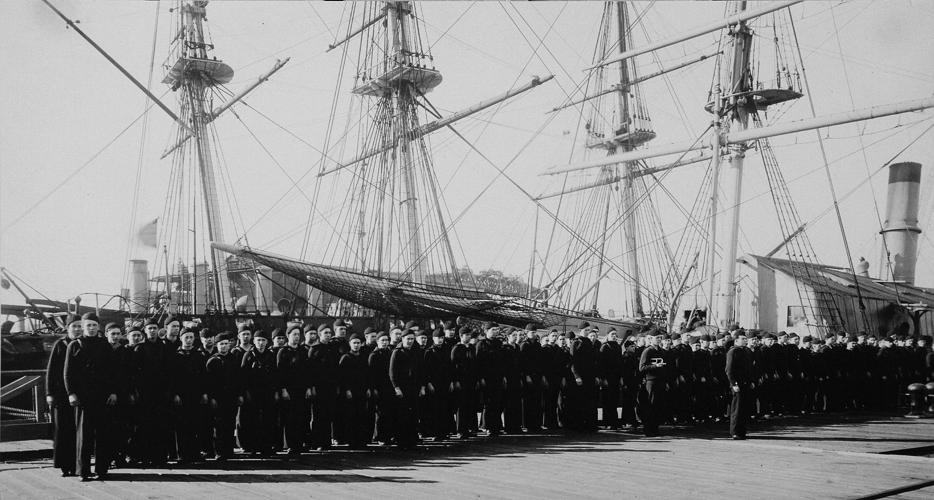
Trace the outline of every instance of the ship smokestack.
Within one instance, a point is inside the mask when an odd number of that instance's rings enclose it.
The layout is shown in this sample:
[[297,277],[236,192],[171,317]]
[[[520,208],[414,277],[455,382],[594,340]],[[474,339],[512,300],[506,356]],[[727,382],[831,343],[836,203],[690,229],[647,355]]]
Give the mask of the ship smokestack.
[[129,310],[132,313],[144,313],[147,309],[149,298],[149,291],[148,284],[149,280],[148,271],[148,264],[147,260],[137,260],[135,259],[130,261],[131,265],[130,299]]
[[887,262],[883,273],[892,280],[914,285],[918,242],[921,229],[918,225],[919,197],[920,192],[921,164],[914,162],[904,162],[891,165],[889,171],[885,221],[881,232],[885,245],[882,252],[888,251],[888,258],[883,254],[883,262]]

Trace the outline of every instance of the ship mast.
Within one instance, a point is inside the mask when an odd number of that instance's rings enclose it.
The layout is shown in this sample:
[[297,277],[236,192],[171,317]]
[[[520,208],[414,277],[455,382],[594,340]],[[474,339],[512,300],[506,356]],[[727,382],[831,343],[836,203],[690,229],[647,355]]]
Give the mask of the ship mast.
[[[204,28],[207,0],[185,1],[180,8],[181,27],[173,43],[177,58],[162,81],[173,89],[182,91],[179,97],[183,109],[187,111],[200,176],[208,237],[210,241],[225,242],[211,141],[208,126],[213,119],[206,103],[209,91],[215,85],[227,83],[232,79],[233,71],[229,66],[215,58],[208,58],[207,50],[214,47],[205,43]],[[223,253],[213,248],[210,252],[213,278],[215,307],[225,310],[232,305],[229,279]]]
[[[647,121],[640,116],[633,117],[633,103],[630,96],[633,84],[639,78],[627,59],[619,60],[619,83],[613,87],[617,89],[618,122],[612,128],[610,139],[591,137],[586,147],[594,149],[606,149],[608,156],[631,151],[653,139],[655,135]],[[621,213],[628,214],[623,223],[623,237],[627,262],[628,281],[631,288],[631,311],[636,316],[642,316],[644,312],[641,295],[640,266],[637,249],[637,245],[634,185],[635,175],[639,168],[638,162],[625,162],[622,166],[626,171],[626,175],[621,178],[618,172],[620,165],[611,165],[601,168],[601,179],[623,180],[623,186],[621,196]],[[602,228],[597,249],[597,265],[596,276],[601,277],[594,283],[590,310],[596,311],[597,307],[604,265],[610,206],[615,197],[606,195],[606,202],[602,215]],[[625,53],[629,47],[629,22],[628,5],[624,2],[614,2],[607,5],[615,10],[618,37],[616,43],[619,53]],[[612,183],[605,183],[605,189],[613,189]],[[602,67],[596,71],[603,71]]]

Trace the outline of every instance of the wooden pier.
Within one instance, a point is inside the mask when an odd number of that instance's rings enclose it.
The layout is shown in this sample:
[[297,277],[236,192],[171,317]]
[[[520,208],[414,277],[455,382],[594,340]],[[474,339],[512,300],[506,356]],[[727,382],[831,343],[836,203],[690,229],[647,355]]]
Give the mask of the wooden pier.
[[748,441],[729,440],[724,424],[667,429],[668,435],[650,439],[632,433],[603,431],[590,435],[527,435],[477,439],[464,443],[430,443],[410,452],[372,448],[364,451],[334,450],[323,453],[308,453],[296,462],[238,459],[220,467],[212,462],[192,468],[174,467],[153,470],[117,469],[106,482],[81,483],[75,478],[61,478],[49,460],[0,463],[0,499],[64,498],[200,498],[430,498],[456,499],[461,498],[653,498],[739,498],[743,499],[864,498],[934,499],[934,419],[914,419],[882,414],[837,414],[779,419],[752,425]]

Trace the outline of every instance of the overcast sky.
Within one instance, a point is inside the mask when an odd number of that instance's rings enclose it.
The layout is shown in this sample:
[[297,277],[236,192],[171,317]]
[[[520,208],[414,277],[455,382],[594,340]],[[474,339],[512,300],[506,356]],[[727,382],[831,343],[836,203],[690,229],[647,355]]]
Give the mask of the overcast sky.
[[[0,3],[0,218],[0,261],[46,295],[62,299],[86,292],[118,293],[121,285],[140,142],[140,124],[130,125],[145,108],[142,94],[39,1]],[[534,194],[554,189],[556,180],[538,176],[545,168],[580,156],[572,153],[578,114],[573,108],[548,121],[546,111],[561,103],[583,78],[582,68],[589,64],[602,4],[594,2],[499,3],[433,2],[421,6],[436,65],[445,81],[428,96],[442,110],[455,111],[540,75],[554,74],[556,79],[500,108],[463,121],[458,129],[501,168],[522,151],[506,172]],[[341,51],[324,52],[340,31],[346,7],[336,2],[215,2],[208,6],[208,23],[217,55],[237,71],[230,88],[239,89],[270,67],[276,58],[291,57],[292,61],[246,101],[303,140],[297,139],[245,107],[237,112],[294,180],[320,165],[315,148],[323,144],[333,93],[349,91],[350,81],[336,81]],[[811,2],[792,8],[818,115],[931,96],[934,89],[933,1]],[[872,191],[884,211],[886,173],[864,180],[932,124],[931,110],[824,131],[836,190],[839,196],[853,257],[865,256],[877,272],[879,249],[878,224]],[[307,217],[309,203],[294,191],[272,212],[267,209],[291,187],[291,181],[253,141],[241,123],[227,115],[216,123],[242,216],[254,247],[297,256],[302,234],[287,235]],[[518,276],[527,273],[535,207],[517,188],[500,179],[467,213],[455,229],[468,264],[475,269],[497,268]],[[138,79],[146,81],[154,29],[156,3],[60,1],[55,3]],[[644,85],[659,144],[693,139],[710,121],[703,107],[714,66],[706,62]],[[802,217],[810,221],[830,208],[830,196],[813,132],[772,140]],[[451,214],[463,211],[498,173],[447,130],[431,137],[438,174]],[[740,253],[765,253],[782,240],[757,155],[747,162]],[[171,120],[156,109],[150,113],[138,221],[160,215],[170,164],[157,158],[175,132]],[[930,132],[898,158],[924,163],[918,284],[934,287],[934,169],[934,136]],[[721,17],[724,5],[699,2],[656,2],[643,19],[653,41]],[[816,220],[808,233],[823,262],[845,265],[839,230],[832,214]],[[176,96],[161,85],[160,63],[167,57],[170,26],[169,1],[159,8],[154,92],[173,108]],[[666,186],[687,205],[704,168],[687,168],[666,178]],[[658,53],[663,64],[701,53],[716,44],[716,33]],[[806,100],[781,109],[783,121],[809,116]],[[643,74],[659,69],[650,55],[638,58]],[[685,222],[672,213],[663,222],[674,230]],[[300,184],[308,193],[314,190],[313,174]],[[130,257],[153,259],[151,254],[132,248]],[[2,301],[20,302],[19,297],[3,290]],[[636,33],[634,45],[645,44],[645,35]],[[544,37],[544,46],[536,53],[537,37]],[[866,156],[858,151],[861,132]]]

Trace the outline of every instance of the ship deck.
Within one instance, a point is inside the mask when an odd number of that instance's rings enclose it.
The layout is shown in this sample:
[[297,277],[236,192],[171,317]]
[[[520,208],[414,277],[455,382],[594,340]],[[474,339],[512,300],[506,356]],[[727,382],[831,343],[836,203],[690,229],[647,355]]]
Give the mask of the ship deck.
[[668,428],[668,435],[650,439],[626,432],[603,431],[593,435],[510,436],[467,443],[428,444],[415,451],[376,450],[309,453],[296,462],[234,460],[221,469],[211,463],[195,468],[172,468],[155,470],[117,469],[107,482],[80,483],[74,478],[60,478],[49,459],[0,463],[0,498],[309,498],[557,498],[873,498],[928,499],[934,497],[934,419],[915,419],[879,414],[827,415],[781,419],[752,425],[749,441],[729,441],[723,423],[712,427]]

